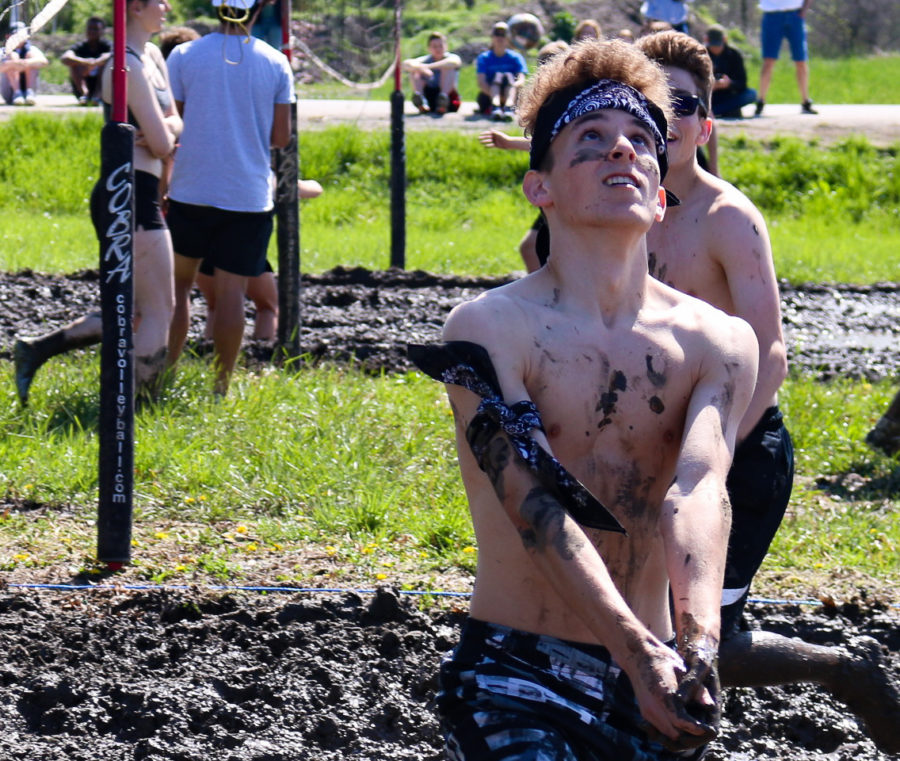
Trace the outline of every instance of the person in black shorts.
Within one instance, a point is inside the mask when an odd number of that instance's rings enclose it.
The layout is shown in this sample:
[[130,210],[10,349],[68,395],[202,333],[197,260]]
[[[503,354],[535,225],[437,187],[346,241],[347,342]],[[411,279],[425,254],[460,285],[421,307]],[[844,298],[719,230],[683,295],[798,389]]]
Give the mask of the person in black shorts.
[[[133,158],[135,215],[133,248],[135,393],[139,401],[155,398],[166,364],[166,350],[174,303],[173,289],[172,244],[159,202],[159,183],[165,160],[170,157],[182,126],[169,85],[166,65],[159,49],[149,40],[161,27],[168,5],[165,0],[138,0],[128,5],[126,31],[128,74],[128,119],[136,128]],[[17,391],[22,404],[27,403],[31,383],[38,368],[52,356],[77,348],[99,343],[102,337],[101,315],[97,311],[38,338],[19,338],[14,346]],[[104,192],[98,181],[91,195],[91,214],[98,237],[102,240],[107,233],[99,227],[99,205],[103,202]],[[106,117],[112,97],[112,74],[111,67],[104,69],[101,92],[106,97]]]
[[648,266],[652,275],[673,287],[701,298],[724,312],[744,319],[755,331],[759,348],[759,371],[753,398],[738,431],[738,441],[727,483],[733,513],[721,602],[720,672],[723,686],[752,686],[810,681],[824,685],[863,719],[874,741],[885,748],[900,748],[900,695],[888,676],[876,642],[866,641],[855,651],[813,645],[771,633],[745,631],[742,615],[753,579],[763,563],[790,501],[794,471],[793,445],[777,404],[777,393],[787,374],[787,355],[782,332],[779,289],[767,229],[759,210],[737,188],[699,168],[695,151],[711,135],[710,96],[714,80],[711,60],[704,46],[686,34],[668,31],[640,38],[636,46],[665,69],[675,101],[675,119],[670,123],[668,145],[669,165],[668,186],[682,202],[647,233]]

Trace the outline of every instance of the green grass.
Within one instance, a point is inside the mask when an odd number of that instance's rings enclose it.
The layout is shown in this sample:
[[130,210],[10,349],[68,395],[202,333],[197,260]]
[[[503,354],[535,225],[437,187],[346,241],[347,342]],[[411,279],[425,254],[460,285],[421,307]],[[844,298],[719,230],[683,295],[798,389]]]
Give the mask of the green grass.
[[[792,281],[868,282],[897,280],[900,269],[900,143],[892,149],[877,149],[861,138],[852,138],[824,147],[785,137],[766,145],[744,138],[722,140],[721,171],[759,205],[771,230],[779,275]],[[525,153],[485,150],[472,135],[417,131],[407,134],[407,267],[444,273],[504,275],[522,268],[516,245],[533,220],[534,212],[521,194],[520,183],[528,164]],[[6,215],[0,238],[0,268],[8,272],[28,268],[46,272],[69,272],[97,266],[97,245],[88,216],[88,196],[98,169],[98,116],[82,116],[63,119],[53,115],[25,114],[0,124],[0,207],[16,211]],[[301,267],[308,272],[320,272],[338,265],[385,269],[390,260],[389,138],[387,132],[365,132],[348,126],[300,135],[302,176],[320,179],[326,191],[321,198],[303,202],[301,214]],[[273,236],[269,260],[278,260]]]
[[[416,373],[373,377],[347,367],[305,367],[296,372],[268,369],[259,374],[240,370],[227,400],[217,403],[207,394],[212,382],[206,362],[188,358],[162,404],[139,412],[136,422],[135,512],[135,576],[157,580],[212,577],[233,583],[264,573],[268,562],[276,569],[267,583],[307,583],[331,563],[353,564],[363,580],[391,579],[402,568],[417,568],[422,587],[429,585],[429,574],[473,571],[474,539],[456,464],[452,420],[441,386]],[[857,577],[877,580],[896,590],[900,577],[900,524],[895,520],[900,473],[895,462],[869,451],[861,441],[894,392],[891,385],[846,380],[827,384],[794,377],[785,384],[781,400],[795,442],[798,474],[792,505],[764,568],[768,574],[852,568]],[[0,570],[9,571],[69,563],[89,567],[94,538],[90,524],[96,502],[97,360],[93,350],[58,359],[38,375],[27,412],[16,405],[9,362],[0,362],[0,457],[4,461],[0,491],[5,498],[66,507],[66,511],[30,517],[28,511],[0,514]],[[290,564],[291,552],[310,543],[320,548],[320,562]],[[863,476],[866,486],[857,492],[847,474]]]
[[[810,96],[818,104],[895,104],[900,102],[900,55],[896,54],[834,59],[811,58],[809,63],[810,73]],[[774,69],[772,82],[766,100],[770,103],[798,103],[800,99],[796,83],[795,66],[791,60],[788,51],[784,50]],[[760,59],[758,51],[753,51],[745,58],[748,77],[748,85],[756,89],[759,82]]]

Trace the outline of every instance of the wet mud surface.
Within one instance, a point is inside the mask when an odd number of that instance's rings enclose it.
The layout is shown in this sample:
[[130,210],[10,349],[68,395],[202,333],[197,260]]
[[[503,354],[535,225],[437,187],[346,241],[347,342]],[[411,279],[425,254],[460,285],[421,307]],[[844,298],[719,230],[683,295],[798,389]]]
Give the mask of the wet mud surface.
[[[456,640],[466,599],[437,610],[418,610],[418,599],[384,590],[375,595],[263,596],[186,591],[114,591],[68,592],[3,589],[0,579],[0,755],[1,761],[75,761],[103,759],[262,761],[361,759],[365,761],[441,759],[441,734],[430,706],[439,659]],[[315,359],[342,361],[353,358],[370,370],[407,370],[405,343],[435,340],[450,308],[501,281],[437,277],[425,273],[339,270],[304,279],[302,348]],[[784,325],[792,366],[820,378],[847,376],[874,378],[897,376],[900,286],[783,287]],[[713,761],[771,759],[782,761],[886,761],[847,710],[819,688],[807,685],[778,688],[734,689],[725,693],[723,730],[707,757]],[[0,357],[9,358],[16,334],[35,335],[61,325],[98,305],[96,274],[55,277],[22,273],[0,276]],[[900,673],[900,612],[875,604],[841,606],[750,606],[749,626],[828,645],[847,644],[860,634],[875,638],[883,647],[895,674]],[[204,307],[198,296],[190,335],[200,351]],[[272,347],[249,341],[247,362],[265,362],[271,357]]]
[[[184,591],[122,592],[42,592],[9,590],[0,592],[0,757],[6,761],[87,761],[117,759],[257,761],[418,760],[442,758],[442,740],[430,704],[440,657],[454,644],[462,618],[461,611],[420,611],[415,599],[381,589],[375,594],[255,596],[239,593],[214,596]],[[722,732],[706,757],[715,761],[752,759],[881,761],[890,757],[880,754],[839,704],[815,688],[798,687],[728,690]],[[895,670],[900,646],[896,615],[878,609],[753,607],[751,624],[823,644],[840,644],[863,632],[891,650]]]
[[[375,271],[339,268],[317,276],[303,276],[301,349],[313,358],[345,361],[352,358],[371,370],[403,371],[410,368],[404,351],[406,343],[436,340],[447,314],[455,305],[505,281],[499,279],[438,276],[419,271]],[[900,283],[888,283],[870,286],[832,285],[782,286],[783,326],[792,369],[824,379],[847,375],[875,380],[898,375],[900,359]],[[60,326],[100,304],[96,273],[86,272],[64,277],[26,273],[0,274],[0,357],[8,358],[16,335],[35,335]],[[200,338],[206,313],[203,298],[195,294],[190,335],[197,350],[207,350]],[[265,361],[271,357],[271,347],[250,340],[253,308],[248,305],[248,338],[246,353],[250,360]]]

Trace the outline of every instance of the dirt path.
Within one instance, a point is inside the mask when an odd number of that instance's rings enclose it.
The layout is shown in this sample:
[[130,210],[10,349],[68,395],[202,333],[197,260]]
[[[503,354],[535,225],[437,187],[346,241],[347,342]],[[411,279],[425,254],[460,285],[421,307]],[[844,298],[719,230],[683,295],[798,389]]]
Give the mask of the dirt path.
[[[817,105],[819,115],[803,115],[796,104],[767,104],[763,117],[738,120],[719,120],[720,133],[729,137],[744,134],[751,138],[765,140],[778,135],[790,135],[827,143],[854,134],[863,135],[877,146],[888,146],[900,141],[900,105]],[[390,128],[390,105],[386,100],[308,99],[298,100],[298,128],[303,131],[320,129],[341,124],[351,124],[367,130]],[[493,127],[506,128],[474,114],[474,103],[464,103],[460,112],[439,118],[418,114],[408,99],[405,108],[405,128],[412,131],[432,129],[465,131],[474,134]],[[37,106],[32,109],[0,105],[0,120],[8,119],[11,115],[28,110],[40,110],[62,114],[85,114],[93,110],[78,107],[71,95],[39,94]],[[748,106],[744,112],[752,113]]]

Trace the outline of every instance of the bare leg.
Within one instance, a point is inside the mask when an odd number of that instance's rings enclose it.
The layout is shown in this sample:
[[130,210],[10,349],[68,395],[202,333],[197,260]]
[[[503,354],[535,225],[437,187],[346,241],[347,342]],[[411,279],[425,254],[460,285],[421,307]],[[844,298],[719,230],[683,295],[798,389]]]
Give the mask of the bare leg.
[[743,687],[768,686],[807,682],[821,685],[846,705],[865,725],[872,739],[879,748],[888,753],[900,753],[900,689],[889,674],[890,668],[877,641],[867,637],[860,637],[851,642],[848,649],[813,645],[800,640],[766,632],[740,632],[721,642],[719,672],[723,687]]
[[760,82],[758,94],[758,100],[764,102],[770,86],[776,59],[764,58],[762,64],[760,76]]
[[134,340],[136,394],[155,395],[162,374],[164,370],[169,332],[174,310],[173,255],[169,230],[148,230],[138,229],[135,234],[134,285],[135,327]]
[[196,285],[201,292],[207,304],[207,317],[204,330],[204,339],[211,340],[213,336],[213,327],[215,312],[215,304],[214,281],[213,276],[208,275],[198,272],[196,276]]
[[254,332],[253,337],[258,340],[269,341],[274,340],[277,332],[278,316],[278,293],[275,275],[271,272],[265,272],[257,277],[249,278],[247,286],[247,296],[254,302],[256,309]]
[[900,391],[898,391],[888,409],[878,421],[875,426],[866,436],[866,442],[871,446],[880,450],[889,455],[893,455],[900,451]]
[[190,297],[197,270],[202,260],[184,257],[176,253],[174,257],[174,284],[175,306],[169,334],[167,358],[169,366],[173,366],[182,353],[190,323]]
[[37,371],[49,358],[74,349],[97,344],[102,340],[102,322],[100,311],[89,314],[57,330],[39,337],[18,339],[14,346],[13,353],[17,391],[22,404],[27,405],[30,386]]
[[213,336],[216,358],[216,374],[215,393],[224,395],[227,391],[231,375],[234,369],[243,337],[245,321],[244,312],[244,302],[248,277],[229,273],[217,268],[214,277],[214,285],[216,304],[215,321],[213,325]]
[[796,76],[798,87],[801,97],[801,102],[806,103],[809,99],[809,69],[807,61],[795,61],[796,72]]

